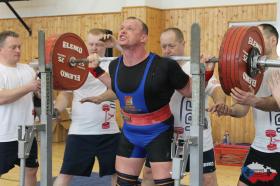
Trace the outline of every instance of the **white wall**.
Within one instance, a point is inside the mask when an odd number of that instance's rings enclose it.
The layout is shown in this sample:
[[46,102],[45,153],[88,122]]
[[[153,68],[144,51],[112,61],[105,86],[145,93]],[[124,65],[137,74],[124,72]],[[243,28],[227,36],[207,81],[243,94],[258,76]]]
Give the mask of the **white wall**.
[[[10,2],[10,3],[22,18],[23,17],[49,16],[58,15],[65,15],[78,14],[95,13],[116,12],[120,12],[124,2],[123,0],[110,0],[112,1],[104,0],[30,0],[26,1],[22,1]],[[8,7],[7,7],[5,3],[0,3],[0,18],[13,18],[15,17]]]
[[199,7],[218,6],[232,5],[249,4],[255,4],[274,3],[278,1],[279,0],[245,0],[247,1],[241,0],[125,0],[124,6],[149,6],[158,8],[163,9],[180,8]]
[[251,4],[255,4],[274,3],[278,1],[276,0],[160,0],[149,0],[149,4],[153,6],[157,6],[154,4],[158,1],[160,1],[161,4],[160,5],[158,8],[164,9],[188,7],[199,7],[218,6],[234,5]]
[[[27,1],[10,2],[10,3],[20,15],[22,17],[50,16],[61,15],[81,14],[92,13],[121,12],[122,7],[135,6],[147,6],[159,8],[163,9],[178,8],[198,7],[217,6],[248,4],[275,3],[280,0],[277,0],[218,0],[31,0]],[[5,4],[6,3],[0,3],[0,18],[12,18],[16,17],[13,14]]]

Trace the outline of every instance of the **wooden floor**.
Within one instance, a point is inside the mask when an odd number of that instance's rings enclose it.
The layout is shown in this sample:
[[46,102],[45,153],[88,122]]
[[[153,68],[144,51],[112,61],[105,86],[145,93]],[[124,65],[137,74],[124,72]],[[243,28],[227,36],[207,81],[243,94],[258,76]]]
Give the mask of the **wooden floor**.
[[[217,172],[218,182],[219,186],[235,186],[239,177],[240,171],[240,167],[226,166],[217,166]],[[63,155],[64,149],[64,143],[54,143],[53,146],[53,176],[57,176],[60,170],[60,169],[62,162]],[[8,173],[4,175],[0,178],[0,186],[18,186],[19,184],[19,167],[17,167],[13,169]],[[183,181],[184,184],[188,184],[189,182],[188,178],[186,176]],[[94,167],[93,171],[96,172],[98,171],[98,165],[97,163]]]

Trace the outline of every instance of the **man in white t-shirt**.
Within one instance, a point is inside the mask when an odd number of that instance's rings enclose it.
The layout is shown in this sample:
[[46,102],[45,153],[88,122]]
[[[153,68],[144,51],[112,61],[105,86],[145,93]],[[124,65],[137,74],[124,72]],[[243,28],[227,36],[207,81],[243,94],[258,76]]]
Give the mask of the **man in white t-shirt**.
[[[5,174],[16,165],[20,165],[20,161],[18,158],[18,125],[34,125],[34,119],[32,114],[33,108],[33,103],[32,99],[33,93],[40,90],[40,81],[35,79],[36,75],[33,69],[27,65],[19,63],[21,54],[21,42],[18,34],[11,31],[0,32],[0,116],[1,120],[0,125],[0,175]],[[35,138],[32,145],[29,157],[26,161],[25,185],[31,186],[35,186],[37,181],[36,176],[37,170],[39,165],[37,159],[37,143]]]
[[[270,68],[265,69],[263,80],[259,90],[255,96],[253,92],[246,92],[237,88],[232,89],[231,95],[234,99],[237,102],[229,108],[224,114],[236,117],[244,117],[248,112],[250,107],[253,107],[253,112],[255,127],[255,137],[242,169],[238,184],[238,186],[276,186],[280,185],[280,118],[280,114],[278,106],[268,86],[268,81],[271,77],[274,68],[268,67]],[[276,50],[279,36],[275,27],[269,24],[260,24],[259,28],[263,35],[265,43],[265,50],[264,54],[270,59],[279,59]]]
[[[71,115],[72,122],[69,131],[65,151],[63,163],[61,171],[54,184],[56,186],[64,186],[69,185],[73,175],[82,176],[90,176],[91,174],[95,159],[97,157],[99,164],[99,176],[112,175],[112,185],[116,185],[115,166],[115,162],[116,154],[120,132],[116,120],[115,103],[110,101],[102,102],[101,104],[89,103],[80,103],[83,98],[99,95],[107,90],[106,86],[98,79],[93,77],[92,75],[89,75],[85,83],[78,89],[71,92],[61,92],[58,96],[55,103],[55,108],[60,112],[64,110],[68,105],[71,95],[73,95],[72,104],[72,117]],[[87,40],[88,48],[90,54],[97,54],[102,57],[105,55],[106,48],[104,42],[100,40],[106,33],[104,29],[91,29],[88,34]],[[108,70],[109,62],[103,62],[99,65],[104,69]]]
[[[191,114],[192,110],[192,103],[190,98],[186,98],[176,91],[171,98],[170,104],[171,110],[174,117],[174,138],[178,138],[185,139],[190,135]],[[208,114],[205,112],[205,121],[208,127],[203,133],[203,180],[204,186],[213,186],[217,185],[215,162],[214,158],[213,143],[211,131],[211,122]],[[182,31],[177,28],[166,28],[162,33],[160,39],[160,43],[162,51],[163,56],[184,56],[184,51],[185,43]],[[208,96],[212,97],[215,104],[225,104],[225,96],[218,81],[213,77],[209,81],[206,87],[205,91],[206,95],[205,99],[206,107],[208,102]],[[143,177],[142,186],[150,186],[154,185],[152,178],[152,174],[148,161],[146,161],[146,165],[144,169],[144,173]],[[187,75],[191,75],[190,70],[190,62],[182,61],[178,61],[181,67]],[[189,162],[185,171],[189,172]]]

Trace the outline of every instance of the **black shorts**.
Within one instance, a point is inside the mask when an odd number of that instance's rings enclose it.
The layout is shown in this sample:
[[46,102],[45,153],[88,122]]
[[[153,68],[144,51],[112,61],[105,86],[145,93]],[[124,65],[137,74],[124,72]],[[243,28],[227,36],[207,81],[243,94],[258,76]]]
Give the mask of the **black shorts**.
[[[169,127],[169,129],[161,133],[156,137],[142,149],[146,154],[147,158],[152,162],[167,162],[171,161],[171,142],[173,135],[173,127]],[[135,145],[128,141],[128,139],[122,133],[120,140],[120,142],[117,155],[118,154],[120,156],[130,158],[133,153]]]
[[93,135],[68,135],[65,149],[63,162],[61,170],[62,175],[63,174],[81,176],[90,176],[92,171],[93,166],[95,161],[95,157],[97,157],[99,164],[99,176],[110,175],[115,174],[115,163],[116,155],[118,144],[120,133],[115,134]]
[[[216,170],[215,163],[214,151],[215,150],[211,149],[210,150],[203,152],[203,171],[204,175],[206,173],[211,173],[215,171]],[[190,156],[188,156],[188,160],[186,168],[186,172],[189,172],[190,165],[189,164]],[[151,167],[150,164],[149,159],[147,159],[145,163],[146,168],[147,167]]]
[[239,180],[246,184],[250,186],[280,186],[280,153],[266,153],[258,151],[252,148],[250,148],[250,150],[248,154],[245,162],[242,168],[241,174]]
[[[10,142],[0,142],[0,175],[6,173],[16,165],[20,166],[20,160],[18,157],[18,141],[12,141]],[[32,168],[36,168],[39,166],[38,159],[38,155],[37,142],[35,138],[34,138],[30,152],[30,153],[29,157],[26,160],[26,167]]]

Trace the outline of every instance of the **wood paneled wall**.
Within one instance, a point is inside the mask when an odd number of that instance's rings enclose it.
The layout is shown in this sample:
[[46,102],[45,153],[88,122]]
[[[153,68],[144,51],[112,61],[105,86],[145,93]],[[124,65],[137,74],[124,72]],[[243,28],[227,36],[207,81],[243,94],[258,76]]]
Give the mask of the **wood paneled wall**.
[[[85,39],[86,34],[89,29],[95,27],[105,28],[111,30],[116,36],[119,29],[119,26],[123,19],[129,16],[135,16],[141,18],[149,26],[149,41],[147,49],[160,54],[159,39],[160,34],[163,29],[171,26],[180,28],[184,34],[186,42],[186,46],[185,51],[186,55],[190,55],[190,34],[191,24],[195,22],[199,23],[201,27],[201,52],[205,54],[214,55],[218,56],[219,48],[223,36],[227,29],[230,22],[270,21],[276,20],[276,4],[263,4],[259,5],[249,5],[235,6],[213,7],[201,8],[179,9],[162,10],[148,7],[124,7],[121,12],[114,13],[77,15],[65,16],[43,17],[25,18],[26,23],[33,29],[33,34],[30,38],[27,33],[17,19],[4,19],[0,20],[0,30],[6,30],[8,29],[17,31],[22,36],[22,62],[28,62],[32,59],[38,56],[37,51],[37,31],[40,29],[46,31],[46,36],[67,32],[73,32]],[[213,124],[213,134],[214,142],[220,142],[225,131],[229,131],[232,142],[240,143],[251,142],[254,136],[254,129],[252,117],[250,112],[247,117],[239,119],[228,117],[223,117],[219,118],[215,116],[211,116]],[[231,105],[231,100],[228,96],[227,101]]]

